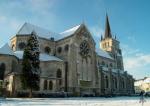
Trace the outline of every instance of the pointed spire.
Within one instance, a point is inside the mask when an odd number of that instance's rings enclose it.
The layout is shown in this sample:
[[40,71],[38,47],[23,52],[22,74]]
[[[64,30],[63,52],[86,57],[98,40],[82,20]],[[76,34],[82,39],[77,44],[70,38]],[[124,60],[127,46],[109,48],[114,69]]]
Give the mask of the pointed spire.
[[107,13],[106,14],[106,20],[105,29],[104,38],[111,38],[112,37],[111,32],[109,21]]
[[101,42],[103,40],[103,36],[101,34]]
[[116,34],[114,38],[117,39],[116,36]]

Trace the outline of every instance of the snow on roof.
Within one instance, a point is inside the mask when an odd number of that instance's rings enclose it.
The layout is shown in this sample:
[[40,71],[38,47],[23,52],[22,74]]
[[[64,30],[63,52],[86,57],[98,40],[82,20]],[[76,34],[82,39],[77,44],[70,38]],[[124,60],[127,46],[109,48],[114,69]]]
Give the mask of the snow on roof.
[[63,36],[59,34],[52,32],[43,28],[33,25],[29,23],[25,23],[18,32],[17,35],[24,35],[28,34],[26,35],[31,34],[32,31],[34,31],[38,34],[37,35],[43,38],[45,38],[49,39],[53,37],[53,38],[57,40],[62,38]]
[[7,42],[5,45],[0,48],[0,54],[1,54],[14,55],[14,52],[13,52]]
[[150,78],[147,78],[143,81],[146,83],[150,83]]
[[146,78],[135,81],[134,85],[137,86],[139,86],[145,83],[150,83],[150,77],[149,77],[147,78]]
[[144,80],[139,80],[141,81],[135,81],[134,84],[135,86],[139,86],[142,85],[143,81]]
[[99,56],[111,59],[113,59],[107,52],[102,50],[103,49],[98,48],[100,49],[96,49],[96,52]]
[[75,33],[76,30],[77,32],[77,29],[82,25],[78,25],[74,27],[65,31],[60,33],[60,36],[61,34],[64,38],[65,37],[69,36]]
[[82,25],[78,25],[70,29],[60,33],[60,34],[52,32],[43,28],[37,26],[29,23],[25,23],[18,32],[17,35],[27,35],[31,34],[32,31],[34,31],[38,34],[37,35],[43,38],[49,39],[53,37],[55,40],[59,40],[65,37],[72,35],[74,32],[75,34],[75,31]]
[[[40,61],[64,61],[55,56],[49,55],[42,53],[40,53]],[[24,58],[23,57],[23,51],[15,51],[14,53],[16,54],[14,55],[20,59]]]

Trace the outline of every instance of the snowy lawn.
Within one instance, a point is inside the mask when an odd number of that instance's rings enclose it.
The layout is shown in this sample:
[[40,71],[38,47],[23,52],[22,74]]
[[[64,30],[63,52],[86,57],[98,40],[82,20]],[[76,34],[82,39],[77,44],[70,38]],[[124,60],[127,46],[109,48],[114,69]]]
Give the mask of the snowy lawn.
[[[141,102],[140,104],[139,101],[139,97],[120,97],[106,98],[98,97],[96,98],[36,98],[30,99],[14,98],[0,99],[0,106],[142,106]],[[146,101],[143,106],[150,106],[150,98],[145,98]]]

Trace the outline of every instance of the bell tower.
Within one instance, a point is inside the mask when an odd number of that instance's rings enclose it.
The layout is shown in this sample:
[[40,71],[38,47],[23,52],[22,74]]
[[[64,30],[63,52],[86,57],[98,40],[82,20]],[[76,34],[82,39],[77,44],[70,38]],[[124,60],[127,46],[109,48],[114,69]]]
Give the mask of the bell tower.
[[105,27],[105,31],[103,36],[101,36],[100,47],[101,49],[109,53],[111,57],[115,60],[116,65],[115,68],[122,70],[124,70],[123,61],[121,48],[120,50],[120,43],[117,39],[116,36],[114,36],[112,35],[110,26],[108,16],[106,13],[106,20]]

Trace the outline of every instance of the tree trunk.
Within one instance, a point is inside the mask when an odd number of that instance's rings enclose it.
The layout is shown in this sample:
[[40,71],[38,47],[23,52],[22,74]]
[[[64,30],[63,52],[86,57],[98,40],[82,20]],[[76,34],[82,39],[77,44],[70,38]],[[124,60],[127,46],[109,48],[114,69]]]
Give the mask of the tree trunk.
[[32,98],[32,88],[30,88],[29,97],[30,98]]

